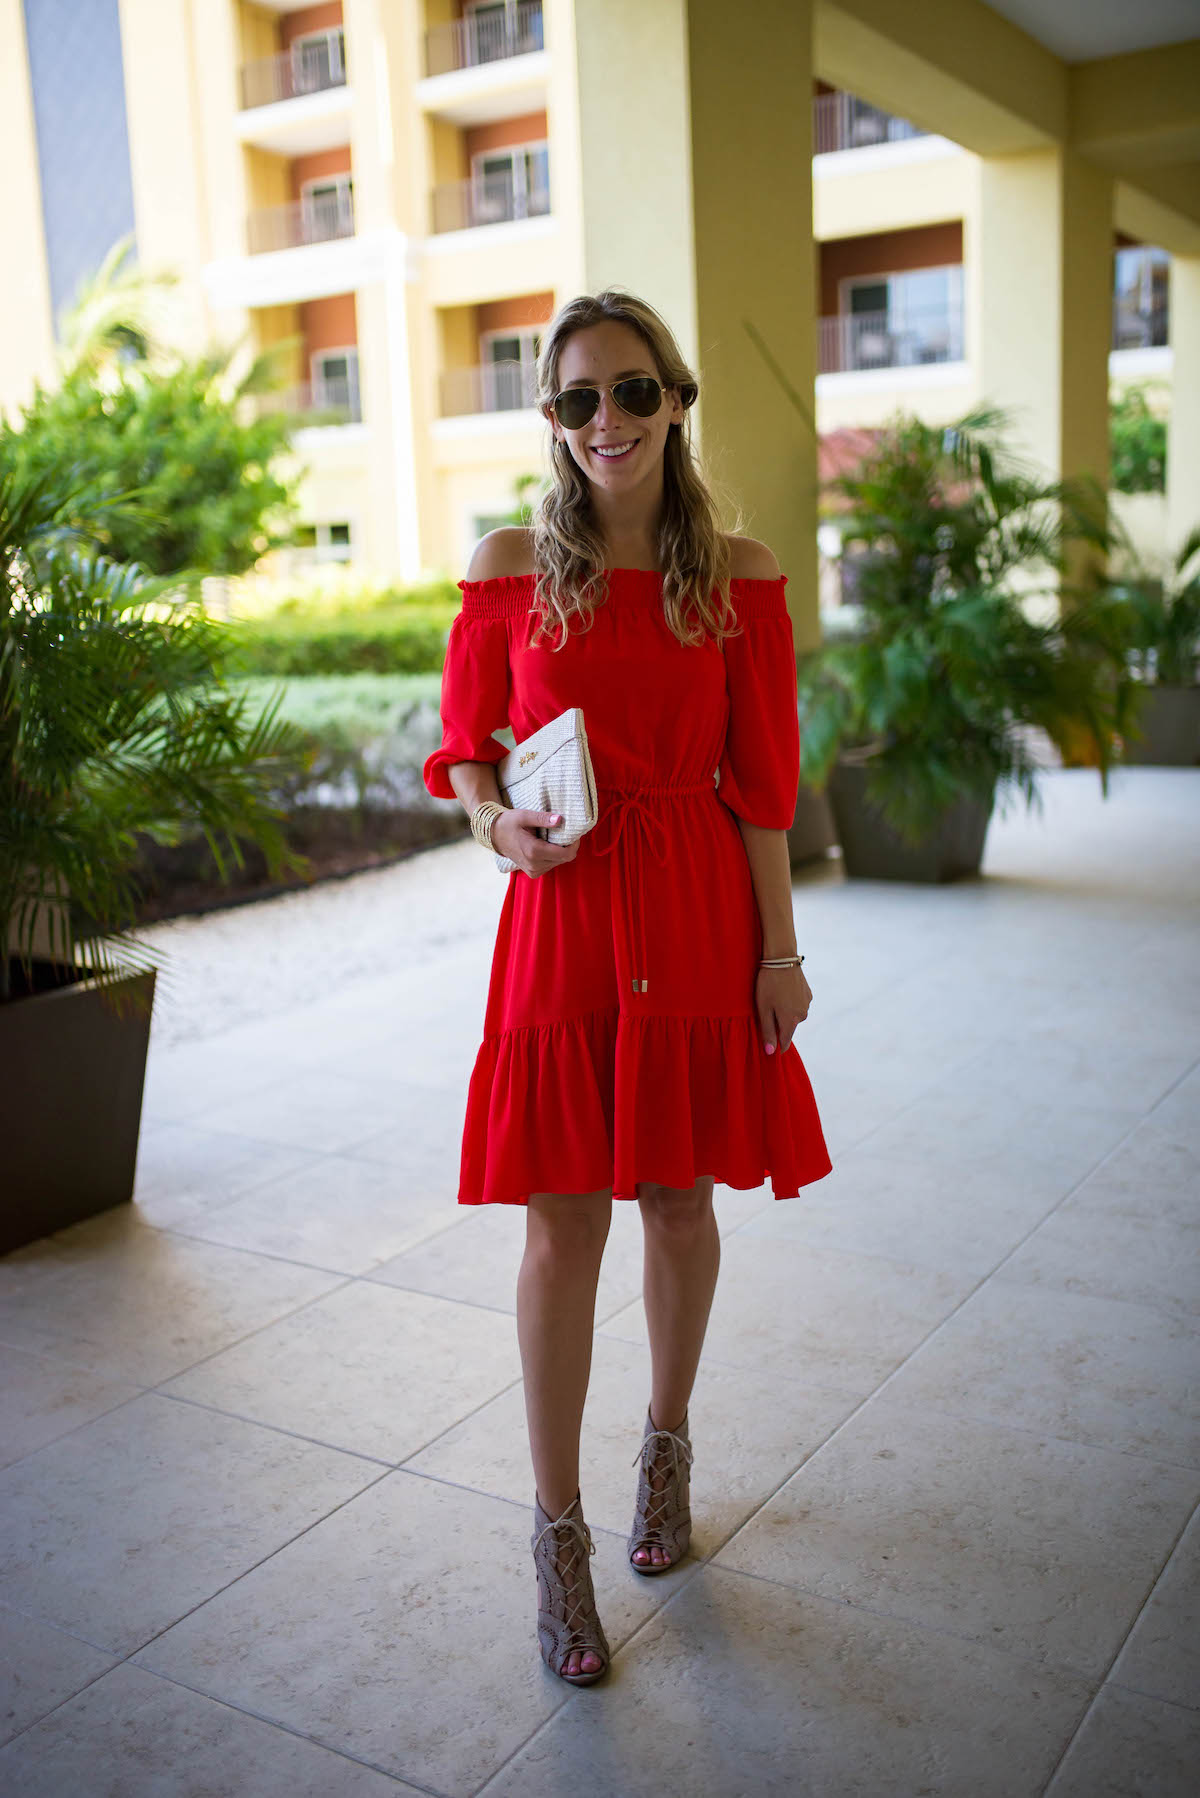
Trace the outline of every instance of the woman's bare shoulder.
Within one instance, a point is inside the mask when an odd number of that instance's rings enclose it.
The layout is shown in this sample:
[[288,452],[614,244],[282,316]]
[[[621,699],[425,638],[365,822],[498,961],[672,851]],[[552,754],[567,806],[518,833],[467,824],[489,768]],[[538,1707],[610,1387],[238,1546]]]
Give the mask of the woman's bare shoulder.
[[729,533],[726,537],[731,559],[730,572],[732,578],[745,579],[775,580],[780,578],[780,570],[773,552],[762,542],[752,538]]
[[525,527],[505,526],[495,529],[484,535],[475,546],[465,578],[472,582],[528,574],[534,572],[533,538],[532,530]]

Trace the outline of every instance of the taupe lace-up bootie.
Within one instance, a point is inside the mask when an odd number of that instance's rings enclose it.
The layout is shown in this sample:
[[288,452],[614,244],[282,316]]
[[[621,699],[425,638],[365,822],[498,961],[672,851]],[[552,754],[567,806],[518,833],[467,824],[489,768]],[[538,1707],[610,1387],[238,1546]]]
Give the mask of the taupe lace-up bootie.
[[[551,1520],[535,1495],[535,1532],[531,1538],[538,1583],[538,1632],[541,1654],[547,1665],[569,1683],[584,1685],[593,1683],[607,1674],[611,1651],[596,1610],[588,1557],[596,1552],[590,1531],[583,1519],[579,1491],[559,1519]],[[600,1669],[572,1674],[562,1672],[572,1651],[583,1654],[590,1650],[604,1660]],[[558,1547],[565,1549],[560,1572]]]
[[[693,1457],[688,1432],[687,1412],[678,1431],[655,1429],[648,1407],[642,1446],[636,1458],[641,1464],[634,1522],[628,1541],[629,1562],[636,1572],[653,1576],[676,1564],[687,1552],[691,1538],[690,1471]],[[649,1549],[658,1545],[670,1558],[664,1562],[638,1562],[632,1558],[638,1549]],[[651,1483],[651,1471],[666,1454],[671,1465],[663,1471],[662,1490],[655,1491]]]

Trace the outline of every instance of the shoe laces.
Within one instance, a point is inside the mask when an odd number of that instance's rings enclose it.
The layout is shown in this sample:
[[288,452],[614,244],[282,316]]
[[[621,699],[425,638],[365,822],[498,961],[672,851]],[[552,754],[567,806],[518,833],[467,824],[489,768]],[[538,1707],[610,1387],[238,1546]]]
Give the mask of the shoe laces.
[[[564,1532],[569,1549],[565,1566],[560,1566],[557,1551],[551,1556],[551,1565],[563,1591],[564,1616],[554,1618],[570,1632],[572,1645],[599,1652],[587,1627],[594,1604],[589,1578],[582,1577],[587,1570],[587,1555],[595,1555],[596,1548],[587,1524],[580,1518],[568,1515],[579,1501],[574,1500],[561,1517],[547,1525],[540,1531],[534,1545],[535,1556],[545,1535],[555,1531],[552,1540],[556,1551],[564,1541],[556,1532]],[[552,1615],[555,1595],[551,1586]]]
[[[642,1460],[648,1496],[643,1528],[649,1532],[656,1530],[665,1519],[674,1496],[673,1488],[679,1481],[681,1457],[689,1471],[693,1461],[693,1450],[687,1438],[667,1430],[660,1429],[647,1432],[640,1448],[631,1465]],[[653,1462],[660,1450],[658,1446],[660,1442],[670,1443],[671,1465],[669,1475],[661,1491],[655,1491],[652,1482]]]

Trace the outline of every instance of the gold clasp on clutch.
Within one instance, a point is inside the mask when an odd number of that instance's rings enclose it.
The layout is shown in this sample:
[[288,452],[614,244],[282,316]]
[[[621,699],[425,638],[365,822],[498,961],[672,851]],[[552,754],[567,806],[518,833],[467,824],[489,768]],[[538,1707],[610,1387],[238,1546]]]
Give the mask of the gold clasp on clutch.
[[525,763],[536,758],[537,750],[531,750],[519,758],[518,766],[524,766]]

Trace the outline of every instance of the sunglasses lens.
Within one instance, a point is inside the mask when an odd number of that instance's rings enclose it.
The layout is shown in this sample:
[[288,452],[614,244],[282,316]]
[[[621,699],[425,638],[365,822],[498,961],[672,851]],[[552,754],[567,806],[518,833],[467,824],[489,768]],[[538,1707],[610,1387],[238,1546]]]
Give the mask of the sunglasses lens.
[[579,430],[593,417],[600,404],[600,392],[590,386],[566,389],[558,395],[554,403],[554,411],[564,429]]
[[613,388],[613,396],[619,406],[629,414],[641,418],[653,416],[659,410],[662,399],[662,390],[658,382],[650,377],[634,377],[617,382]]

